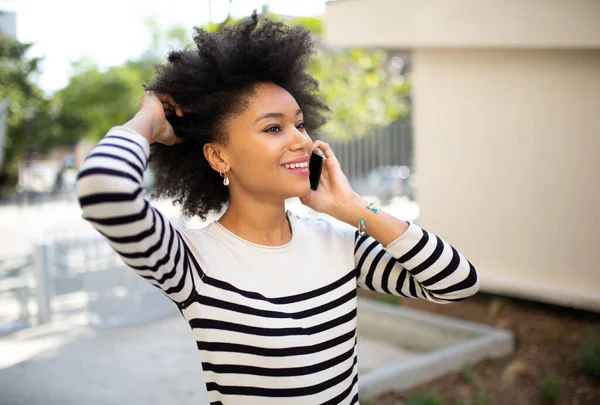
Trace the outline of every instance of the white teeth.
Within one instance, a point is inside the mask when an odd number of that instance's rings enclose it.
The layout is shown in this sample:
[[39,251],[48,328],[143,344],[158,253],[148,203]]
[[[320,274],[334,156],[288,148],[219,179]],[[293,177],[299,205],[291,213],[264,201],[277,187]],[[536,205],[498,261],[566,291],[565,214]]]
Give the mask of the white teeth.
[[288,169],[307,168],[308,166],[308,162],[303,162],[301,163],[296,163],[282,165]]

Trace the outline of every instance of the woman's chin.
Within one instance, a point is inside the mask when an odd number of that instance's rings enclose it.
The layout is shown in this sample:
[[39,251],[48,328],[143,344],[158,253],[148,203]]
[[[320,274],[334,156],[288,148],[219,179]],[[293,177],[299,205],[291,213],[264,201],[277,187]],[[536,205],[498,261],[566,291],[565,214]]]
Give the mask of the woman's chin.
[[290,188],[288,193],[285,193],[289,196],[285,198],[301,198],[307,196],[311,191],[310,185],[307,180],[307,185],[298,185],[298,186],[293,188],[293,189]]

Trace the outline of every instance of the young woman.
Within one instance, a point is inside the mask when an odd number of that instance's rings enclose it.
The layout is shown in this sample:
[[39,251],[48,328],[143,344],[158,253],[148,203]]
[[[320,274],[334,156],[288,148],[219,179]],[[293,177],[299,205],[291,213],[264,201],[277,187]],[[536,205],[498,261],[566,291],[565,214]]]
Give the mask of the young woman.
[[[358,404],[356,337],[357,287],[440,303],[450,303],[470,297],[478,291],[478,276],[473,266],[449,244],[411,222],[402,221],[369,204],[353,191],[329,145],[308,136],[324,123],[327,109],[318,94],[318,83],[304,71],[314,46],[309,31],[254,16],[220,33],[196,32],[197,49],[173,51],[142,99],[138,113],[126,124],[111,129],[90,154],[79,173],[77,191],[84,218],[93,224],[134,271],[167,294],[189,322],[200,354],[210,402],[216,404]],[[142,179],[151,152],[157,179],[157,195],[170,197],[182,204],[185,215],[206,218],[207,213],[225,211],[219,220],[200,230],[178,230],[143,196]],[[304,204],[339,221],[299,218],[284,209],[284,200],[299,196]],[[307,163],[314,149],[320,149],[326,157],[318,190],[310,190]]]

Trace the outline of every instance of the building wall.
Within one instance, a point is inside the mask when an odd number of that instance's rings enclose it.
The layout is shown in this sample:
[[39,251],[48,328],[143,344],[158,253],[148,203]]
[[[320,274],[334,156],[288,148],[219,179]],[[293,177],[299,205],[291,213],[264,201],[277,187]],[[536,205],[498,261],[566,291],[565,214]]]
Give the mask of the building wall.
[[329,43],[338,46],[362,46],[384,48],[463,47],[494,48],[600,48],[600,1],[596,0],[396,0],[340,0],[327,3],[325,17],[325,34]]
[[468,256],[482,272],[482,289],[600,310],[600,255],[598,226],[600,222],[600,51],[548,51],[416,50],[414,54],[414,93],[415,157],[419,182],[417,197],[421,207],[421,224],[448,238]]
[[357,46],[412,50],[413,116],[416,172],[419,180],[416,195],[420,208],[420,224],[445,238],[466,254],[481,272],[483,290],[558,304],[600,311],[600,86],[600,1],[523,0],[394,0],[342,0],[328,4],[326,10],[326,41],[333,47]]

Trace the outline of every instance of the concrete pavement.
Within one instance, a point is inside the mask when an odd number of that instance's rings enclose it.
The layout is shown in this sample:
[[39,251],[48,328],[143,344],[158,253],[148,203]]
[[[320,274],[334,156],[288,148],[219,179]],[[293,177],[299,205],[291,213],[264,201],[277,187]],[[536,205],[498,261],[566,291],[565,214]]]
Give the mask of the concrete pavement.
[[74,324],[52,324],[21,331],[0,340],[0,405],[96,405],[117,404],[140,405],[192,405],[205,404],[206,393],[200,361],[191,330],[180,314],[160,320],[140,325],[107,330],[96,330]]

